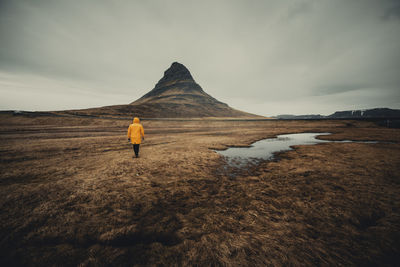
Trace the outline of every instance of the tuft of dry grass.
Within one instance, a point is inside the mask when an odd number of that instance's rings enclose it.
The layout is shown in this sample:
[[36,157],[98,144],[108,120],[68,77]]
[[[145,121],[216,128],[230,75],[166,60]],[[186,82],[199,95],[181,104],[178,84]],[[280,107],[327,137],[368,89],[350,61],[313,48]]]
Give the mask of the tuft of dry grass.
[[[93,119],[27,118],[2,115],[0,126],[0,203],[1,207],[0,256],[1,266],[78,266],[143,266],[147,265],[180,266],[349,265],[370,265],[393,266],[400,261],[400,183],[399,176],[400,156],[400,130],[381,128],[372,123],[355,121],[228,121],[217,120],[175,121],[152,120],[143,122],[147,137],[141,148],[141,158],[132,160],[132,147],[126,143],[125,132],[130,121]],[[395,144],[327,143],[310,146],[298,146],[295,150],[278,154],[277,160],[249,166],[245,170],[229,168],[222,157],[210,149],[249,145],[254,141],[286,133],[331,132],[335,134],[322,138],[334,140],[350,139],[391,141]]]

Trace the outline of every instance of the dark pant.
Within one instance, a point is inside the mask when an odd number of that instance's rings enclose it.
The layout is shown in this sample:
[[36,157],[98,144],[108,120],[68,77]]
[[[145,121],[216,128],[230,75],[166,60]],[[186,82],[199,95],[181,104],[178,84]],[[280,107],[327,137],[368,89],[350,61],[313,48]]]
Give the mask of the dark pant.
[[136,156],[137,158],[139,155],[139,148],[140,144],[133,144],[133,149]]

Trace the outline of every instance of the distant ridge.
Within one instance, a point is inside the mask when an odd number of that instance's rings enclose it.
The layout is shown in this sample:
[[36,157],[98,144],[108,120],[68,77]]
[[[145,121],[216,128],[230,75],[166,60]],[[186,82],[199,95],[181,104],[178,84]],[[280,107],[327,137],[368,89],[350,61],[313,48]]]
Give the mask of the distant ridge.
[[309,115],[278,115],[273,118],[280,119],[400,119],[400,109],[378,108],[373,109],[356,110],[338,111],[328,116],[318,115],[320,114],[314,115],[315,114]]
[[159,80],[153,89],[135,101],[127,105],[119,105],[109,106],[79,110],[63,111],[65,113],[73,115],[100,116],[136,116],[144,118],[183,118],[220,117],[265,118],[260,116],[233,109],[226,104],[217,100],[208,94],[196,83],[188,69],[182,64],[175,62],[164,72],[163,77]]
[[287,120],[294,119],[322,119],[327,117],[318,114],[302,115],[298,115],[282,114],[283,115],[278,115],[273,118],[280,119],[289,119]]
[[328,116],[330,118],[400,118],[400,110],[396,109],[382,108],[374,108],[376,109],[355,110],[342,111],[338,111]]

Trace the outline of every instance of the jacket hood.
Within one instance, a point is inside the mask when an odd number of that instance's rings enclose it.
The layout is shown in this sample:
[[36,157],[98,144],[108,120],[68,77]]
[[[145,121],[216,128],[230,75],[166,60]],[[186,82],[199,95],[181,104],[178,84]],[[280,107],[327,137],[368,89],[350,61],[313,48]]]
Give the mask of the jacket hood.
[[138,117],[136,117],[133,119],[133,123],[139,123],[140,121]]

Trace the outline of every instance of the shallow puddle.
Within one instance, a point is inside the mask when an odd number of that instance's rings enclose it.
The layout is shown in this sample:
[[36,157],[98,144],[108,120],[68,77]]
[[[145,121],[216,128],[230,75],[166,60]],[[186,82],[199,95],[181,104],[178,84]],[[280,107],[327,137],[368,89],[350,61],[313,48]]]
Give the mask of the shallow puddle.
[[275,138],[264,139],[253,143],[250,147],[231,147],[225,150],[214,150],[225,157],[228,164],[232,166],[239,167],[243,166],[249,163],[252,163],[263,160],[272,160],[275,153],[284,151],[293,150],[292,146],[301,145],[311,145],[320,143],[335,142],[346,143],[350,142],[365,143],[378,143],[374,141],[353,141],[349,140],[337,141],[333,141],[316,139],[316,136],[324,135],[328,135],[331,133],[300,133],[296,134],[289,134],[279,135]]

